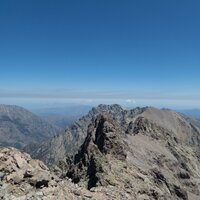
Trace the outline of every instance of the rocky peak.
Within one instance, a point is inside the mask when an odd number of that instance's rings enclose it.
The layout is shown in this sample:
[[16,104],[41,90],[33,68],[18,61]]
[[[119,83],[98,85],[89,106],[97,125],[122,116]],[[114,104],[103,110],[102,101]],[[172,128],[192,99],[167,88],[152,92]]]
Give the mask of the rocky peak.
[[115,104],[109,105],[101,104],[95,109],[102,111],[107,111],[105,112],[110,111],[112,111],[117,113],[118,112],[124,111],[123,110],[122,106],[118,105],[120,104]]
[[120,118],[123,114],[125,110],[125,109],[120,106],[121,105],[116,104],[110,105],[100,104],[100,105],[92,109],[89,113],[92,117],[93,115],[93,117],[98,115],[99,114],[105,113],[108,114],[108,113],[112,115],[112,117],[119,117],[120,115]]
[[119,152],[113,152],[116,151],[119,147],[120,149],[120,139],[122,136],[122,132],[121,134],[119,126],[116,121],[114,121],[110,116],[101,114],[97,116],[95,122],[90,124],[88,128],[88,133],[85,141],[83,145],[84,149],[88,150],[90,145],[95,145],[99,151],[103,154],[107,154],[112,153],[116,155],[117,157]]
[[88,133],[86,138],[78,153],[75,155],[74,164],[75,165],[71,166],[67,174],[70,179],[71,177],[73,182],[77,183],[81,181],[81,179],[85,179],[87,183],[87,187],[90,188],[99,185],[104,185],[108,184],[108,180],[106,180],[105,173],[107,166],[107,159],[106,155],[110,154],[117,159],[122,160],[126,160],[126,154],[124,150],[125,146],[121,139],[122,135],[118,128],[118,124],[111,119],[108,115],[98,115],[93,123],[89,125],[88,129]]

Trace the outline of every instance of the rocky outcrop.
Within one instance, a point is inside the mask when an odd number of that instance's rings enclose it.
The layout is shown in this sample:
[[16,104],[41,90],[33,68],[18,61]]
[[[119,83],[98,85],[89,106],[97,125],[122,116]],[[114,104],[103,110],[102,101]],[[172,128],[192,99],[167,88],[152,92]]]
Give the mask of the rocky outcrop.
[[49,191],[49,197],[51,196],[54,190],[53,188],[58,185],[59,179],[56,175],[52,174],[49,170],[41,161],[37,160],[32,160],[28,154],[19,152],[19,151],[13,148],[4,148],[0,150],[0,173],[1,177],[0,184],[0,195],[1,199],[14,199],[20,197],[20,199],[33,199],[37,197],[43,196],[41,192],[46,193]]
[[[30,155],[20,152],[13,148],[1,148],[0,151],[0,199],[5,200],[68,200],[95,199],[100,200],[102,196],[104,200],[105,199],[109,199],[109,195],[104,194],[104,191],[100,189],[98,193],[94,191],[92,193],[84,188],[81,188],[74,184],[70,180],[64,179],[60,179],[55,173],[51,171],[40,161],[31,159]],[[109,189],[108,192],[113,190]]]
[[124,161],[126,160],[126,154],[125,150],[126,146],[121,138],[120,132],[118,127],[113,123],[112,119],[105,115],[99,115],[94,122],[88,128],[88,133],[86,138],[78,153],[75,156],[73,165],[70,168],[67,173],[67,176],[72,179],[73,182],[77,183],[84,179],[87,183],[87,189],[98,186],[98,185],[105,186],[110,184],[109,175],[108,173],[111,173],[109,168],[109,164],[106,155],[113,155],[116,159]]

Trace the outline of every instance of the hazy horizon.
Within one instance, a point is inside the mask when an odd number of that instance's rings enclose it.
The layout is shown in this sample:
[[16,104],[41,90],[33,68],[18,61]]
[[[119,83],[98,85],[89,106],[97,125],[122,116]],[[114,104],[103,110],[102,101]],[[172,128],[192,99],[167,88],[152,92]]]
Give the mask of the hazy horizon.
[[130,0],[124,1],[115,0],[107,1],[79,1],[32,0],[28,1],[24,0],[0,1],[0,104],[14,104],[26,107],[36,107],[67,104],[85,105],[112,104],[116,103],[130,107],[144,106],[165,107],[175,109],[200,109],[200,81],[199,77],[200,71],[200,60],[199,56],[200,50],[200,2],[195,0],[189,1],[162,1],[157,0],[151,1],[134,1]]

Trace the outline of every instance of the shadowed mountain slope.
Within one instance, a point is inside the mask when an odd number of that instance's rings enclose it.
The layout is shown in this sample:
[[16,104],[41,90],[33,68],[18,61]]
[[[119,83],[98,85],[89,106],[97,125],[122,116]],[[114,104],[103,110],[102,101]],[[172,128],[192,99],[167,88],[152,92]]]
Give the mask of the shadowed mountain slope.
[[51,137],[57,133],[58,129],[48,123],[44,120],[25,109],[21,107],[8,105],[0,105],[0,146],[3,147],[11,146],[17,148],[22,149],[27,145],[30,143],[36,143],[40,142],[45,139]]

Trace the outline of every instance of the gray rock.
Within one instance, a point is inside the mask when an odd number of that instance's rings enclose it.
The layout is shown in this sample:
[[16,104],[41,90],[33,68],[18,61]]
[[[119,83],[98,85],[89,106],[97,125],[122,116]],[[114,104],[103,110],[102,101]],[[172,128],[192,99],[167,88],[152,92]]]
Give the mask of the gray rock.
[[5,175],[5,173],[4,172],[0,172],[0,180],[2,181]]

